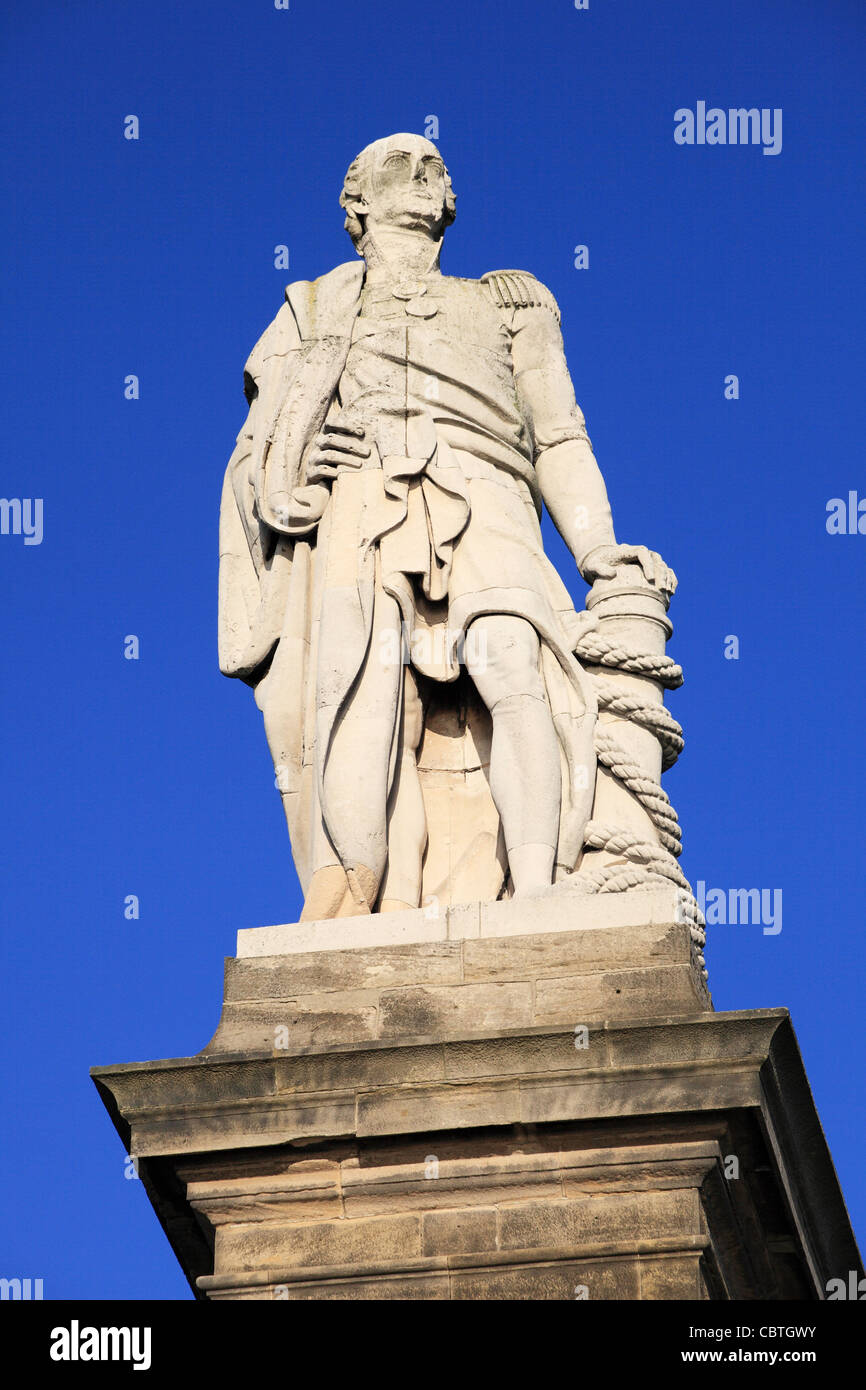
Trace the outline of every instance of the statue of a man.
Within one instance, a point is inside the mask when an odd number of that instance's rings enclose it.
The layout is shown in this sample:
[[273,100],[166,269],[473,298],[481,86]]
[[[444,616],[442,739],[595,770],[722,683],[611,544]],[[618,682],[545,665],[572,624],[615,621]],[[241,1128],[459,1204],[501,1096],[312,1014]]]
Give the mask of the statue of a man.
[[595,698],[573,651],[583,623],[543,548],[539,522],[542,500],[587,582],[636,561],[650,584],[672,591],[675,581],[658,554],[615,542],[608,500],[564,358],[557,305],[550,291],[525,271],[498,271],[476,280],[442,275],[439,264],[444,232],[456,215],[451,180],[436,146],[417,135],[399,134],[372,143],[352,161],[340,200],[359,261],[287,287],[284,305],[250,354],[244,375],[250,411],[228,466],[221,510],[220,665],[254,687],[274,761],[309,919],[418,907],[429,892],[456,901],[538,892],[578,868],[595,786]]

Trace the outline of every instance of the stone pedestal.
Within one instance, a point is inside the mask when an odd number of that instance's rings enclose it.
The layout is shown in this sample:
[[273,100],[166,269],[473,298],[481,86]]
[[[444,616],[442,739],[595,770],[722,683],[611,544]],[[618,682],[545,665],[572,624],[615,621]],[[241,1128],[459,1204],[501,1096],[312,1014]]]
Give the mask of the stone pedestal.
[[860,1269],[859,1257],[786,1010],[713,1013],[688,927],[677,919],[677,890],[662,888],[598,896],[555,891],[539,899],[457,907],[433,918],[420,911],[240,932],[237,957],[227,961],[224,1009],[214,1040],[197,1057],[96,1069],[92,1073],[194,1291],[208,1299],[810,1299],[823,1297],[827,1281]]

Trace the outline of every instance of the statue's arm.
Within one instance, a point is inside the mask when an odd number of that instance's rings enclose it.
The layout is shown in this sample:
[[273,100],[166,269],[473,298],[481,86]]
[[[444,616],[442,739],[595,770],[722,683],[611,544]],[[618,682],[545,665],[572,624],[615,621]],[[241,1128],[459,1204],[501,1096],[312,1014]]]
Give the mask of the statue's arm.
[[515,309],[512,321],[512,355],[514,375],[521,407],[531,433],[535,454],[535,466],[541,494],[555,525],[583,574],[586,559],[601,547],[616,546],[616,541],[607,490],[586,431],[584,416],[576,400],[564,353],[562,338],[554,309],[544,305]]
[[547,289],[536,282],[535,304],[514,309],[512,320],[512,360],[518,396],[534,442],[535,466],[541,494],[557,529],[570,550],[583,577],[590,583],[597,577],[611,578],[621,564],[638,563],[649,583],[673,593],[677,579],[659,555],[646,547],[617,543],[605,484],[586,431],[584,417],[576,399],[565,357],[555,302]]

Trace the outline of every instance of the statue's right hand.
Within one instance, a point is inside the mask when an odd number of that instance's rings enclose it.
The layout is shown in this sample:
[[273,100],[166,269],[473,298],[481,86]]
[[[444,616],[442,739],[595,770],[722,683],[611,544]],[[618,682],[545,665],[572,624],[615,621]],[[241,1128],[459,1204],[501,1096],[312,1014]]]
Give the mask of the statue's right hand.
[[306,481],[310,483],[323,481],[334,477],[341,469],[361,467],[364,460],[370,457],[370,451],[363,428],[332,422],[325,424],[321,432],[317,435],[307,460],[306,471]]

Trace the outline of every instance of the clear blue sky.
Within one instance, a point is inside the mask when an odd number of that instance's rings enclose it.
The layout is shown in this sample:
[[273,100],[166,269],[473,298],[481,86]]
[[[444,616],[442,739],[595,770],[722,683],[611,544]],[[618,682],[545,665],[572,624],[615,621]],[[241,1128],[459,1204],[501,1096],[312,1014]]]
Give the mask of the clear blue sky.
[[[293,278],[312,278],[353,256],[337,201],[346,164],[371,139],[437,119],[459,206],[442,261],[445,272],[473,276],[502,266],[531,269],[558,297],[574,384],[609,488],[619,538],[656,547],[680,575],[670,652],[685,665],[686,685],[667,702],[686,730],[686,754],[665,780],[685,828],[684,870],[709,886],[782,889],[783,931],[721,925],[709,933],[710,983],[718,1009],[789,1006],[856,1230],[866,1235],[863,1151],[864,655],[866,536],[827,534],[828,499],[865,494],[862,90],[866,13],[857,0],[592,1],[584,13],[567,0],[480,0],[409,5],[403,0],[293,0],[287,13],[268,0],[12,1],[3,18],[3,282],[3,497],[44,500],[42,545],[0,535],[3,768],[2,1110],[0,1275],[44,1277],[46,1297],[190,1297],[140,1183],[123,1179],[123,1151],[87,1073],[90,1065],[195,1054],[218,1021],[223,963],[239,928],[296,919],[301,901],[259,714],[248,689],[219,675],[216,650],[217,519],[223,469],[244,416],[241,366]],[[783,109],[783,148],[676,145],[673,112],[707,106]],[[550,548],[580,603],[585,589],[556,538]],[[125,635],[140,637],[140,661],[124,660]],[[125,895],[140,896],[140,920],[124,920]],[[274,269],[274,246],[289,246],[290,272]],[[575,244],[590,247],[589,270],[573,268]],[[124,400],[124,377],[140,377],[140,400]],[[137,143],[122,135],[128,114],[141,120]],[[724,378],[739,376],[740,399],[724,399]],[[726,636],[739,637],[739,660],[724,659]]]

